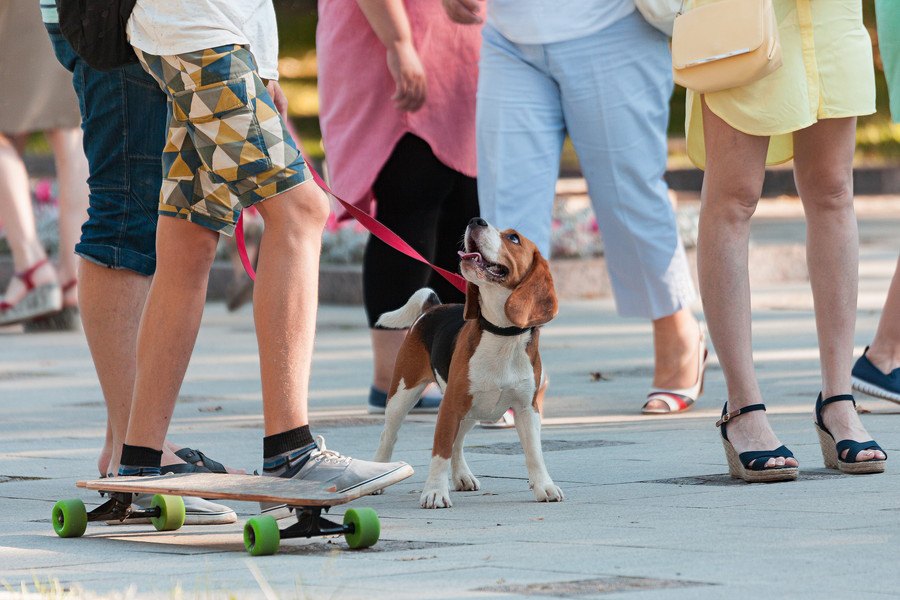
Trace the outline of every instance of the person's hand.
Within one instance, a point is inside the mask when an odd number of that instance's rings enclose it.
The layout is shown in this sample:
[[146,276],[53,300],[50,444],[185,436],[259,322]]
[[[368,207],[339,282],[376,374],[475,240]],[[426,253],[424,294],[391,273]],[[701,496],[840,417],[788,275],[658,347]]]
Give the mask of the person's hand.
[[265,87],[272,98],[278,112],[285,121],[288,119],[287,111],[288,107],[288,101],[284,93],[279,84],[276,80],[270,80]]
[[465,25],[478,24],[482,23],[483,19],[480,14],[484,0],[442,0],[443,7],[449,18],[456,23]]
[[426,77],[424,69],[418,54],[411,42],[404,42],[387,49],[387,65],[396,85],[395,92],[392,97],[396,108],[401,111],[414,112],[420,109],[426,100]]

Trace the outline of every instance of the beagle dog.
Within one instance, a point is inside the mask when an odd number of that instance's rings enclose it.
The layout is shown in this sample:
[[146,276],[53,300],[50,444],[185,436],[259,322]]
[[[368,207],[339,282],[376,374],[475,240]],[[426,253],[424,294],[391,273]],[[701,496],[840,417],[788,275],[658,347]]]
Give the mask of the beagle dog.
[[375,461],[389,461],[403,420],[429,382],[436,381],[444,394],[438,414],[430,470],[419,502],[423,508],[450,508],[451,504],[448,481],[451,477],[456,491],[477,491],[481,486],[467,465],[463,453],[463,438],[478,420],[497,420],[509,407],[515,411],[515,425],[524,451],[530,486],[537,501],[562,501],[563,493],[553,482],[543,461],[540,440],[543,377],[538,349],[539,328],[557,315],[558,305],[549,265],[532,242],[512,229],[500,231],[478,217],[469,222],[465,236],[465,252],[460,252],[460,270],[467,283],[466,304],[442,305],[433,291],[427,288],[417,291],[402,308],[382,315],[375,326],[390,329],[410,329],[398,354],[385,415],[385,424]]

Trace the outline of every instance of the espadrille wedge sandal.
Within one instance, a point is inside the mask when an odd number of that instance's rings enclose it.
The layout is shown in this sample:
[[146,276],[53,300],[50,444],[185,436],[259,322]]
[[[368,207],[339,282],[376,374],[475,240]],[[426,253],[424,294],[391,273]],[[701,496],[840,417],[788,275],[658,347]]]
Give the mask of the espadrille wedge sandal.
[[785,466],[765,467],[770,458],[793,458],[793,454],[787,447],[783,445],[773,450],[757,451],[749,451],[738,454],[734,447],[727,437],[726,424],[731,420],[743,414],[759,410],[765,411],[765,404],[756,404],[745,407],[731,413],[727,412],[727,402],[722,410],[722,418],[715,423],[720,429],[724,448],[729,467],[729,472],[732,477],[744,480],[749,483],[787,481],[797,479],[799,472],[798,466]]
[[[836,469],[849,474],[871,474],[884,472],[886,460],[873,458],[865,461],[856,461],[858,454],[865,450],[877,450],[882,452],[887,456],[886,452],[873,440],[858,442],[850,439],[842,440],[836,443],[835,438],[825,426],[822,416],[822,409],[827,405],[835,402],[846,401],[852,402],[855,409],[856,405],[854,396],[847,394],[834,396],[823,400],[821,392],[817,399],[815,410],[816,419],[815,423],[826,468]],[[840,458],[845,449],[847,453],[846,458]]]

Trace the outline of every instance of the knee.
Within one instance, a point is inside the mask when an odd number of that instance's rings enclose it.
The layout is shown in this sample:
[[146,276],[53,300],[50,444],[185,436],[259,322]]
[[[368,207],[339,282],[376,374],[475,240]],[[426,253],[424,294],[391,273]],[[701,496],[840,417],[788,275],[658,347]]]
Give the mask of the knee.
[[284,193],[284,195],[263,202],[257,205],[264,220],[267,229],[279,231],[287,235],[308,238],[312,236],[320,236],[327,222],[330,212],[330,206],[327,196],[314,182],[308,182]]
[[177,237],[168,235],[157,236],[157,273],[161,274],[177,272],[188,279],[205,279],[215,258],[219,235],[215,232],[190,223],[180,221],[176,223],[184,234]]
[[852,173],[821,173],[820,175],[802,183],[798,180],[798,189],[807,214],[813,215],[820,214],[827,214],[851,210],[853,203]]
[[705,185],[703,191],[703,208],[707,215],[711,212],[716,214],[720,220],[724,219],[729,222],[748,222],[755,212],[761,193],[761,184],[749,181],[733,181],[724,186],[718,186],[714,190]]

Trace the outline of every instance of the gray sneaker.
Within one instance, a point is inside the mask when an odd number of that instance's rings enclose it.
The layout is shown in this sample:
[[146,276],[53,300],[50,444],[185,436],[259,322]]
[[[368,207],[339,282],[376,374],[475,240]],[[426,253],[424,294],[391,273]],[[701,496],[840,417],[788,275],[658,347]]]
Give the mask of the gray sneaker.
[[[185,518],[184,525],[211,525],[230,524],[237,521],[236,513],[229,507],[211,502],[202,498],[192,497],[183,497],[185,508]],[[153,494],[141,493],[134,496],[133,505],[139,509],[146,510],[150,508]],[[108,525],[149,524],[151,519],[130,519],[123,521],[112,520],[107,522]]]
[[[329,492],[342,493],[352,492],[361,496],[372,494],[411,476],[414,472],[411,466],[404,462],[380,463],[351,458],[326,448],[324,438],[319,435],[316,439],[317,448],[311,451],[306,462],[289,468],[283,472],[274,476],[321,483]],[[285,504],[264,503],[260,502],[261,514],[272,516],[277,519],[287,518],[293,514]]]

